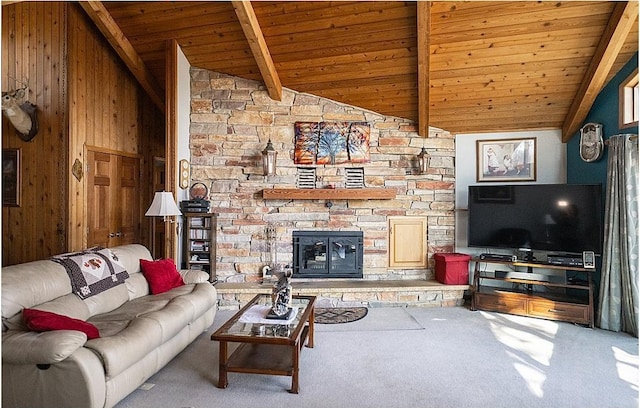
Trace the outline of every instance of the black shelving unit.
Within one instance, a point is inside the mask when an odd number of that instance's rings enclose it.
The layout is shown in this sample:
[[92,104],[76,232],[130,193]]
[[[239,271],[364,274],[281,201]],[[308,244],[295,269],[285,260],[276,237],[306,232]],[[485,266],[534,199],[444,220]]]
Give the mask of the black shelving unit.
[[197,270],[201,270],[205,272],[209,275],[209,281],[213,283],[217,281],[216,274],[216,228],[217,218],[215,213],[184,213],[184,264],[186,269]]

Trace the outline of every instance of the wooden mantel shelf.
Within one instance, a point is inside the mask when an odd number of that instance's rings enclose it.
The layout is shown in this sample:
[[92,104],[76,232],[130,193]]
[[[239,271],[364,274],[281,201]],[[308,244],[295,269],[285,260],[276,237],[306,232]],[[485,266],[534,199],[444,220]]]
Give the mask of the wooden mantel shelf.
[[264,189],[262,194],[264,199],[290,199],[307,200],[316,199],[339,200],[344,199],[359,200],[382,199],[394,199],[396,196],[396,189],[380,188],[369,188],[347,189],[343,188],[329,189],[294,189],[287,188],[283,189]]

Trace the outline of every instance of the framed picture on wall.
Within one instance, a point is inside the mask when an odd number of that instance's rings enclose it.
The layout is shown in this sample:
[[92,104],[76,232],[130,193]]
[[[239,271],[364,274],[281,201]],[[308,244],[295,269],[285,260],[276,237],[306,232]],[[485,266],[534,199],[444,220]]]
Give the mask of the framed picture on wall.
[[3,206],[11,206],[16,207],[20,206],[21,179],[20,176],[20,149],[11,148],[9,149],[3,149],[2,154],[2,198]]
[[483,140],[477,140],[476,151],[477,160],[476,166],[477,182],[502,182],[535,181],[536,177],[537,152],[536,151],[536,138],[521,138],[517,139]]

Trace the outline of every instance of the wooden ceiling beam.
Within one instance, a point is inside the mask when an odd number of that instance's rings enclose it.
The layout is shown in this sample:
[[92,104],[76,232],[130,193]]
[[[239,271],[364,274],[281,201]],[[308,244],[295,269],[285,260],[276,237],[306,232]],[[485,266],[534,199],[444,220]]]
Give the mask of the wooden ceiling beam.
[[161,88],[139,55],[110,14],[101,1],[79,1],[80,5],[98,28],[137,80],[153,102],[163,113],[167,110],[165,108],[164,95]]
[[418,134],[425,138],[429,136],[429,91],[430,83],[429,79],[430,63],[430,25],[431,18],[430,14],[431,8],[431,1],[416,1],[417,9],[417,25],[418,55]]
[[282,101],[282,86],[277,72],[256,16],[250,1],[232,1],[232,4],[249,45],[265,83],[269,95],[271,99],[278,101]]
[[577,131],[586,118],[598,94],[604,86],[606,79],[638,16],[638,4],[636,0],[617,3],[607,24],[593,57],[578,91],[571,105],[562,127],[562,139],[564,143],[568,142]]

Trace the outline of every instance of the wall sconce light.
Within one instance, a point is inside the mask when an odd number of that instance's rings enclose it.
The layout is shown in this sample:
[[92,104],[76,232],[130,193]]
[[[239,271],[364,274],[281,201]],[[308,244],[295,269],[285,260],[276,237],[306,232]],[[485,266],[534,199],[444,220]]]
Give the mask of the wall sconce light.
[[276,166],[277,152],[274,148],[270,139],[269,139],[267,144],[265,148],[262,152],[263,175],[267,176],[276,174]]
[[429,155],[424,147],[423,146],[421,151],[417,156],[420,174],[427,174],[430,162],[430,155]]

